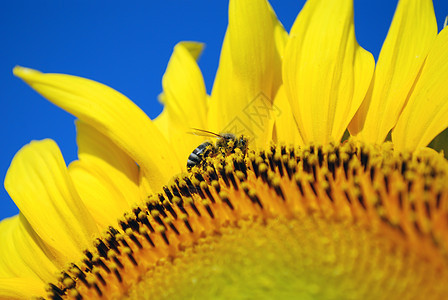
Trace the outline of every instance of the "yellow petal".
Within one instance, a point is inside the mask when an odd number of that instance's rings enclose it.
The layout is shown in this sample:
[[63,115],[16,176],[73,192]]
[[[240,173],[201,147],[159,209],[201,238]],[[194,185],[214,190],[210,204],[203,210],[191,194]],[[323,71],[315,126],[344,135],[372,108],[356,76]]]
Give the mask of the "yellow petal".
[[164,133],[167,139],[173,144],[177,155],[182,163],[183,161],[185,169],[188,157],[195,148],[203,142],[209,138],[200,135],[193,129],[199,127],[187,127],[180,124],[171,118],[166,109],[164,109],[160,115],[154,120],[154,123],[160,131]]
[[[278,20],[276,15],[274,11],[270,5],[269,4],[270,11],[271,9],[271,14],[274,24],[274,38],[276,47],[276,51],[277,51],[280,58],[281,59],[283,58],[285,49],[287,42],[288,38],[288,34],[279,20]],[[274,75],[274,80],[280,80],[280,82],[279,83],[275,83],[274,86],[277,86],[282,83],[281,76],[282,76],[281,71],[282,73],[281,67],[279,68],[274,71],[278,72],[279,73]]]
[[[69,173],[75,187],[86,207],[94,219],[101,229],[105,229],[109,226],[116,226],[118,219],[123,216],[123,212],[130,209],[127,203],[121,194],[121,191],[118,185],[116,186],[109,174],[97,166],[88,162],[78,161],[74,161],[69,166]],[[133,198],[136,204],[138,198]]]
[[22,214],[0,221],[0,277],[18,277],[31,278],[37,280],[41,280],[43,286],[43,282],[48,282],[56,279],[55,275],[58,270],[50,259],[47,257],[38,244],[40,240]]
[[64,266],[66,262],[81,258],[82,250],[91,246],[92,238],[99,233],[92,217],[81,201],[68,174],[63,158],[58,147],[54,141],[48,140],[34,141],[22,148],[14,157],[5,178],[5,187],[7,191],[45,246],[45,253],[59,266]]
[[265,133],[275,117],[275,111],[272,111],[272,104],[274,97],[281,82],[281,61],[279,45],[284,38],[284,34],[278,33],[283,30],[266,0],[242,1],[231,0],[229,6],[229,23],[221,54],[219,66],[212,92],[209,115],[209,130],[220,132],[231,132],[235,134],[245,134],[255,139],[255,144],[262,145],[270,138]]
[[122,191],[118,194],[122,196],[121,201],[133,206],[136,200],[135,198],[138,194],[138,167],[132,159],[109,139],[95,128],[80,120],[76,121],[77,133],[78,156],[80,161],[94,166],[104,173],[109,175],[104,178],[110,178],[114,185]]
[[173,52],[162,80],[163,90],[163,102],[171,120],[178,122],[187,127],[205,128],[206,124],[207,105],[206,100],[206,90],[201,71],[196,63],[196,59],[203,47],[203,44],[190,42],[183,42],[175,46]]
[[77,121],[77,134],[78,152],[79,160],[71,163],[69,166],[69,173],[78,192],[82,200],[100,228],[104,228],[110,225],[116,224],[117,219],[123,215],[123,211],[129,210],[131,206],[139,201],[138,174],[138,169],[136,164],[130,157],[114,144],[109,139],[94,128],[82,121]]
[[14,74],[22,79],[37,91],[49,100],[95,128],[105,135],[137,162],[147,177],[152,187],[158,188],[168,180],[172,175],[180,170],[179,165],[173,152],[164,138],[144,112],[127,98],[113,89],[99,83],[79,77],[61,74],[44,74],[34,70],[20,67],[14,68]]
[[46,294],[44,287],[40,281],[34,279],[26,278],[4,278],[0,277],[0,300],[25,300],[34,299],[35,297],[47,295]]
[[160,126],[160,121],[165,117],[164,129],[159,128],[165,135],[170,143],[175,146],[173,148],[181,162],[186,163],[188,156],[197,145],[204,139],[190,134],[192,128],[207,129],[207,96],[202,74],[196,62],[202,49],[203,45],[199,43],[187,42],[183,42],[176,45],[172,54],[162,81],[163,87],[163,94],[158,97],[165,106],[162,116],[157,117]]
[[[167,141],[170,141],[170,122],[169,116],[166,109],[162,109],[164,110],[152,121],[157,128],[164,136]],[[163,103],[163,100],[160,98],[164,98],[162,93],[160,96],[159,94],[159,101]]]
[[286,93],[289,99],[304,142],[326,143],[332,140],[340,140],[346,128],[362,101],[369,86],[374,67],[374,60],[371,54],[360,47],[357,43],[355,37],[353,19],[353,4],[351,0],[335,1],[310,0],[306,4],[297,18],[290,33],[283,63],[283,76]]
[[275,120],[274,141],[282,143],[289,145],[303,145],[303,141],[298,130],[296,122],[292,113],[291,107],[288,99],[285,92],[283,84],[279,89],[274,101],[274,105],[279,108],[280,114]]
[[446,28],[440,32],[431,48],[421,71],[421,74],[397,123],[392,133],[392,139],[395,145],[398,150],[415,150],[429,144],[434,137],[448,127],[448,50],[448,29]]
[[88,161],[109,173],[113,173],[114,180],[117,180],[117,185],[122,187],[125,193],[132,195],[132,191],[126,187],[130,186],[136,189],[138,182],[138,167],[134,161],[122,150],[118,147],[106,136],[93,127],[83,121],[77,120],[76,123],[76,141],[78,145],[78,158],[83,161]]
[[369,143],[382,143],[389,132],[395,125],[408,97],[417,76],[432,44],[437,34],[437,27],[432,0],[401,0],[398,5],[388,34],[381,51],[375,71],[374,78],[372,82],[371,91],[362,104],[349,127],[351,134],[356,135],[362,140]]

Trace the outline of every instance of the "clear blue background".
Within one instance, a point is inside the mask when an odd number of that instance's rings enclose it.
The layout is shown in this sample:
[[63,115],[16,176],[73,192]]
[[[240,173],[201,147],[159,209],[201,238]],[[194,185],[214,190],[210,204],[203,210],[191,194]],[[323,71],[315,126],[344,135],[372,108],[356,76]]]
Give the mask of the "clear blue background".
[[[0,1],[0,182],[4,181],[4,176],[15,153],[25,144],[34,139],[52,138],[58,143],[67,163],[76,158],[74,118],[45,100],[20,80],[12,76],[12,68],[17,65],[35,68],[44,72],[68,73],[92,79],[108,85],[128,96],[152,118],[156,117],[163,107],[157,102],[157,96],[161,91],[161,79],[173,47],[180,40],[191,40],[205,42],[206,48],[199,63],[203,72],[208,91],[210,91],[218,64],[221,44],[227,24],[227,1],[195,0],[185,1],[129,1],[125,6],[124,1]],[[358,42],[377,57],[397,3],[393,0],[355,0],[355,23]],[[271,3],[288,32],[304,1],[272,0]],[[18,210],[1,184],[0,193],[0,219],[16,214]],[[439,30],[448,12],[448,0],[434,0]]]

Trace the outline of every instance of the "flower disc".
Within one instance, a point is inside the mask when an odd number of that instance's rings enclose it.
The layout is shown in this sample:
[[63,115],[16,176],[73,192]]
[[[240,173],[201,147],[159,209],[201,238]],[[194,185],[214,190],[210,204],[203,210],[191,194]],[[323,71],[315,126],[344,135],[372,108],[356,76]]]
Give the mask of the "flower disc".
[[102,239],[97,239],[95,251],[86,251],[85,259],[64,272],[59,283],[50,286],[50,297],[87,298],[91,297],[141,299],[261,299],[284,298],[317,299],[372,299],[385,298],[420,299],[424,296],[440,300],[448,293],[447,252],[448,245],[446,215],[448,195],[446,162],[432,153],[419,156],[394,153],[387,144],[382,147],[366,146],[350,141],[338,146],[310,146],[297,149],[274,145],[268,151],[250,152],[246,155],[237,150],[232,155],[209,158],[199,167],[177,177],[159,193],[148,197],[146,202],[125,215],[119,223],[121,228],[110,227]]

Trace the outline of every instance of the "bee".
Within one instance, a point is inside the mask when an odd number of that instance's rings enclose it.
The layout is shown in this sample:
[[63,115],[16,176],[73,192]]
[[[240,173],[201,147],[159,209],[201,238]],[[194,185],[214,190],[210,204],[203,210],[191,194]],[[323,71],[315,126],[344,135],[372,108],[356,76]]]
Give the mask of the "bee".
[[235,149],[239,148],[244,154],[247,152],[248,139],[242,135],[237,138],[234,134],[230,133],[217,134],[209,131],[199,129],[195,129],[195,134],[206,136],[212,136],[219,139],[214,143],[207,141],[201,144],[196,148],[193,151],[189,156],[187,162],[187,169],[189,170],[195,166],[200,166],[203,162],[205,158],[210,157],[214,157],[219,154],[228,155],[235,152]]

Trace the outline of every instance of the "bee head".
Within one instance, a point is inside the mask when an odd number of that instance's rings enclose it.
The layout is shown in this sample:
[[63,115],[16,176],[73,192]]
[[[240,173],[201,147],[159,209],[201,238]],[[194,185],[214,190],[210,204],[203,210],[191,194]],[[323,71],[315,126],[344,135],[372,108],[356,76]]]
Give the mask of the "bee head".
[[230,133],[223,133],[225,134],[221,134],[221,137],[225,140],[229,141],[234,140],[236,140],[236,136],[234,134]]
[[243,153],[244,155],[247,151],[248,144],[248,140],[245,136],[241,135],[236,141],[235,148],[239,148]]

